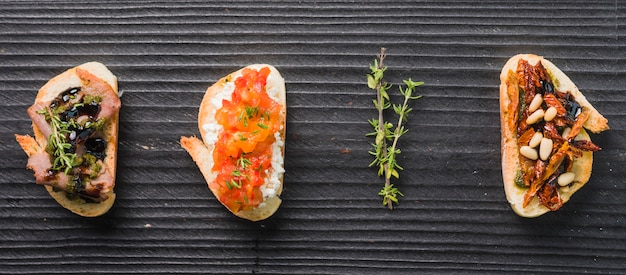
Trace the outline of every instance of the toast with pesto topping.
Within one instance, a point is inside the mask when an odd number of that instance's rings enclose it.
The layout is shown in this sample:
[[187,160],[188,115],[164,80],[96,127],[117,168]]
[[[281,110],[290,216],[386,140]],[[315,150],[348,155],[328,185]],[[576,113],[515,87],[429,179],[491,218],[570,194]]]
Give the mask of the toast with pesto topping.
[[574,83],[558,68],[552,62],[533,54],[521,54],[510,58],[501,71],[500,102],[502,173],[506,197],[515,213],[523,217],[536,217],[548,212],[558,210],[572,195],[586,184],[591,176],[593,153],[602,149],[592,142],[586,130],[596,133],[609,129],[608,122],[587,100]]

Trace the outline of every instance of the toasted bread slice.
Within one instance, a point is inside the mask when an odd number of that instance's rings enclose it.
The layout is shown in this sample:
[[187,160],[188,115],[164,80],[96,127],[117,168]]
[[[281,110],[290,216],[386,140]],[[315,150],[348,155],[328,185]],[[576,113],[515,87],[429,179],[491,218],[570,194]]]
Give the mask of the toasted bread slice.
[[[98,216],[107,212],[113,206],[116,196],[114,190],[116,170],[118,135],[119,111],[121,104],[118,93],[117,79],[103,64],[96,62],[89,62],[70,69],[51,79],[40,89],[33,105],[28,109],[28,113],[33,121],[34,138],[28,135],[15,135],[16,139],[29,158],[28,168],[34,171],[37,183],[43,184],[51,196],[65,208],[81,216],[90,217]],[[83,132],[85,124],[79,128],[73,128],[74,134],[84,132],[81,141],[76,141],[75,148],[82,147],[87,139],[95,138],[93,143],[106,146],[88,154],[99,156],[97,160],[92,161],[99,164],[90,167],[99,171],[89,171],[93,174],[86,181],[76,169],[84,170],[80,168],[68,169],[69,174],[64,171],[51,172],[52,163],[54,159],[46,149],[51,134],[53,130],[47,117],[56,104],[66,104],[69,109],[75,100],[80,105],[86,95],[99,98],[100,102],[96,102],[97,110],[89,114],[80,114],[82,122],[102,119],[99,128]],[[85,184],[84,190],[75,193],[77,177],[82,179],[78,180]],[[78,158],[86,157],[85,149],[74,149]],[[62,99],[64,95],[73,97]],[[65,134],[65,139],[69,138],[70,134]]]
[[[275,213],[282,202],[279,196],[282,192],[283,176],[283,163],[285,132],[286,100],[284,80],[278,71],[272,66],[265,64],[254,64],[241,69],[222,78],[207,89],[200,106],[198,117],[198,126],[203,140],[193,137],[181,137],[181,146],[189,153],[200,169],[209,188],[218,200],[230,211],[237,216],[248,220],[255,221],[266,219]],[[215,182],[219,172],[213,170],[214,163],[213,154],[217,140],[217,128],[215,115],[221,104],[222,100],[230,101],[233,87],[232,83],[242,76],[243,69],[259,70],[268,67],[270,71],[267,77],[265,90],[280,106],[280,116],[283,124],[278,132],[274,134],[277,138],[273,145],[273,150],[277,150],[272,154],[272,167],[266,169],[267,175],[265,183],[260,187],[270,191],[263,194],[263,202],[251,209],[238,210],[228,206],[220,196],[220,184]],[[272,174],[273,180],[270,180]]]
[[[587,118],[575,140],[585,140],[590,141],[590,137],[584,129],[596,133],[609,129],[608,122],[587,100],[574,83],[558,68],[551,62],[539,56],[532,54],[521,54],[510,58],[501,71],[500,100],[501,136],[502,170],[504,186],[507,199],[515,213],[523,217],[537,217],[549,211],[558,209],[550,209],[540,202],[539,196],[534,196],[531,201],[528,193],[531,188],[520,186],[520,177],[525,174],[521,168],[521,161],[525,159],[520,157],[520,145],[517,140],[522,133],[518,133],[518,126],[523,117],[519,117],[520,111],[524,97],[520,97],[521,84],[523,80],[519,77],[518,66],[520,60],[526,60],[530,66],[535,66],[540,63],[544,67],[553,86],[555,91],[562,93],[569,93],[586,113]],[[587,183],[591,174],[593,158],[592,151],[583,150],[581,155],[573,159],[570,172],[574,173],[574,180],[565,186],[557,185],[558,194],[554,194],[555,198],[560,198],[559,206],[568,201],[572,195]],[[566,142],[573,143],[574,138]],[[549,159],[544,162],[548,163],[553,159]],[[542,185],[546,185],[544,178]],[[551,175],[541,177],[546,178]]]

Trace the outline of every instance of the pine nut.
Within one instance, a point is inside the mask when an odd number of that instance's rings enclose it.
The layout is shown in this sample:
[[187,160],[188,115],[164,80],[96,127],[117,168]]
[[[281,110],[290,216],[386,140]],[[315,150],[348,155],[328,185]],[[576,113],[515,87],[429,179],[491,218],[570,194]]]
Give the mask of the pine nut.
[[[564,129],[561,135],[563,138],[567,138],[567,137],[572,129],[568,127]],[[573,138],[575,140],[584,140],[585,138],[580,132],[578,135]]]
[[542,138],[540,145],[539,154],[540,158],[545,161],[546,160],[550,157],[551,151],[552,153],[553,141],[550,139],[546,138]]
[[533,112],[539,108],[543,102],[543,98],[541,94],[536,94],[532,100],[529,106],[529,112]]
[[571,172],[567,172],[562,174],[558,177],[557,181],[560,186],[566,186],[570,184],[574,181],[575,177],[575,173]]
[[542,132],[535,132],[529,143],[529,146],[533,148],[537,147],[540,143],[543,137],[543,136]]
[[537,151],[529,146],[522,146],[520,149],[520,154],[527,158],[532,160],[536,160],[538,159],[538,155]]
[[544,120],[546,121],[550,121],[554,119],[556,117],[557,113],[557,109],[554,107],[549,107],[545,112],[544,116]]
[[572,129],[568,127],[564,129],[561,135],[564,138],[566,138],[571,130]]
[[544,113],[543,109],[539,109],[537,110],[527,117],[526,122],[529,125],[531,125],[537,122],[543,118],[544,117]]

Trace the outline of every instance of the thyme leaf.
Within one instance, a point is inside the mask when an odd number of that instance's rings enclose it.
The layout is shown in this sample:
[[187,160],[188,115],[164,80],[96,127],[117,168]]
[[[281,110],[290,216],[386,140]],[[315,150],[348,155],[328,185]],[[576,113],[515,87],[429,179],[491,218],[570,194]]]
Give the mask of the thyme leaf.
[[[384,80],[384,72],[388,69],[382,64],[386,56],[386,48],[381,48],[381,52],[370,66],[370,72],[367,76],[367,83],[369,88],[376,91],[376,98],[372,101],[378,113],[378,117],[368,120],[374,131],[366,134],[375,138],[372,144],[373,149],[369,153],[375,158],[368,166],[378,166],[378,176],[384,176],[385,184],[378,194],[383,197],[382,204],[393,210],[393,203],[399,204],[398,196],[405,196],[391,182],[392,177],[399,179],[400,176],[399,171],[404,169],[397,163],[397,158],[401,151],[398,147],[398,142],[399,138],[408,132],[403,123],[407,122],[408,114],[413,110],[409,106],[410,101],[422,97],[414,94],[416,87],[425,84],[422,82],[416,82],[409,79],[403,81],[406,87],[399,86],[399,92],[403,96],[403,100],[401,104],[392,104],[390,98],[388,91],[392,86]],[[384,111],[391,108],[398,117],[396,124],[385,120]]]
[[251,166],[251,161],[249,159],[245,158],[244,154],[242,154],[237,161],[237,166],[242,170],[243,170],[247,169],[250,164]]
[[48,138],[48,145],[46,146],[46,150],[51,156],[52,166],[51,170],[62,171],[66,174],[70,173],[74,166],[78,165],[79,160],[76,153],[71,152],[72,145],[68,141],[67,135],[71,132],[70,127],[76,126],[72,123],[64,122],[60,118],[50,107],[47,107],[37,112],[40,114],[44,114],[46,120],[50,123],[51,133]]

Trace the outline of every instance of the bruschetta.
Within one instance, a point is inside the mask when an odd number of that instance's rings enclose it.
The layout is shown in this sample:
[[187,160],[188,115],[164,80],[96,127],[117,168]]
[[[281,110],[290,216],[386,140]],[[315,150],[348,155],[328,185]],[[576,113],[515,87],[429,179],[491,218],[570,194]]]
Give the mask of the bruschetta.
[[103,64],[96,62],[89,62],[70,69],[51,79],[39,90],[33,105],[28,108],[27,112],[32,122],[34,136],[15,134],[16,139],[28,157],[27,168],[33,171],[36,183],[44,186],[52,197],[65,208],[79,215],[89,217],[99,216],[107,212],[112,206],[116,197],[114,190],[116,173],[119,111],[121,107],[121,103],[118,92],[117,78]]
[[596,110],[568,77],[550,61],[533,54],[521,54],[510,58],[501,71],[500,102],[502,175],[506,197],[515,213],[523,217],[536,217],[548,212],[558,210],[577,191],[587,183],[591,175],[593,153],[602,149],[592,142],[586,130],[596,133],[609,129],[608,120]]
[[241,69],[222,78],[207,89],[199,108],[198,125],[202,140],[195,137],[181,137],[180,144],[191,156],[199,168],[212,193],[230,212],[239,217],[253,221],[263,220],[274,214],[281,204],[280,196],[283,186],[286,115],[286,97],[284,80],[276,68],[265,64],[254,64]]

